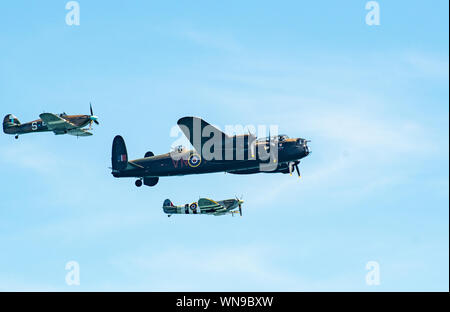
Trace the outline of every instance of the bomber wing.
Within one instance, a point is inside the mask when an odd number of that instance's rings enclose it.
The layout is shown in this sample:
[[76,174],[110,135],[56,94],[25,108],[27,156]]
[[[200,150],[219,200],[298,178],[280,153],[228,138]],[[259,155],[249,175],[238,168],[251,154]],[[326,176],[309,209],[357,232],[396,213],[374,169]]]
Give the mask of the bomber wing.
[[184,117],[179,119],[177,123],[180,128],[183,132],[186,137],[190,142],[198,153],[201,153],[203,145],[208,141],[214,137],[218,140],[223,144],[228,137],[225,133],[198,117]]
[[61,134],[61,132],[63,132],[77,127],[75,125],[60,117],[54,114],[50,113],[42,113],[41,115],[40,113],[40,118],[45,122],[49,130],[54,131],[56,135],[57,134]]

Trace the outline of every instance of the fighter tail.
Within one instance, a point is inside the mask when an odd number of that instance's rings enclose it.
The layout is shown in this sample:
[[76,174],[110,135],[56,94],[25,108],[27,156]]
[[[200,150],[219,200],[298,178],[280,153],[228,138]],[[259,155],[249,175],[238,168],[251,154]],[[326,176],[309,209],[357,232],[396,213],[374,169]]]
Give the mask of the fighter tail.
[[114,139],[112,147],[112,169],[117,171],[118,170],[122,170],[126,168],[128,162],[128,158],[126,146],[123,138],[119,135],[117,135]]
[[170,199],[166,199],[163,204],[163,206],[174,206]]
[[3,122],[3,129],[4,133],[10,134],[14,134],[17,132],[13,129],[20,125],[20,121],[17,118],[17,117],[12,114],[9,114],[5,116]]
[[170,199],[166,199],[163,204],[163,211],[167,214],[172,215],[170,214],[175,214],[180,213],[177,208],[178,207],[174,206]]

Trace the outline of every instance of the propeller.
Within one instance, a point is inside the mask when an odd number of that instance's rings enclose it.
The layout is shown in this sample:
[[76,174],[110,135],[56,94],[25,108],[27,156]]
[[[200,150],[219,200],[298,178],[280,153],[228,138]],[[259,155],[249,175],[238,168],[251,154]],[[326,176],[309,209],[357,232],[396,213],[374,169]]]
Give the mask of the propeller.
[[295,168],[299,178],[301,178],[301,176],[298,166],[298,164],[295,164]]
[[93,114],[93,111],[91,101],[90,104],[90,116],[89,129],[92,129],[92,124],[93,122],[98,125],[99,125],[98,118],[98,117]]
[[296,161],[294,162],[289,162],[288,165],[289,169],[289,173],[292,177],[293,168],[294,170],[294,167],[297,173],[299,178],[301,178],[301,175],[299,170],[298,165],[300,162],[301,161]]
[[[270,127],[269,129],[269,133],[267,141],[268,143],[268,147],[266,144],[266,152],[270,153],[273,147],[274,150],[277,149],[278,141],[278,137],[277,137],[272,140],[271,141],[271,136]],[[251,155],[252,158],[255,158],[256,148],[257,135],[252,134],[248,128],[248,136],[249,136],[252,143],[250,147]],[[278,160],[274,159],[274,163],[275,162]]]
[[257,138],[257,136],[252,134],[248,128],[248,135],[250,139],[251,143],[250,147],[251,151],[251,157],[254,158],[255,158],[255,146]]
[[238,202],[239,213],[242,218],[242,207],[243,199],[242,201],[243,196],[242,194],[240,200],[236,195],[236,199]]
[[[278,137],[277,137],[272,140],[271,139],[271,135],[270,128],[269,126],[269,131],[268,142],[269,144],[268,149],[269,155],[272,151],[272,147],[275,151],[278,147]],[[278,162],[276,161],[278,160],[274,159],[274,163]]]

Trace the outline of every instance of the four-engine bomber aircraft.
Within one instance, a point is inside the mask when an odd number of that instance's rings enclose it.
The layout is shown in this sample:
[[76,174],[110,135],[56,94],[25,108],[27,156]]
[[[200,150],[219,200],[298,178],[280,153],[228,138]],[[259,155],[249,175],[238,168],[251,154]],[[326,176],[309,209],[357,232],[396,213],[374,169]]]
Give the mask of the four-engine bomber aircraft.
[[216,201],[209,199],[205,198],[201,198],[196,202],[179,206],[174,206],[170,199],[166,199],[163,204],[163,210],[169,217],[174,214],[207,214],[212,215],[219,216],[227,214],[233,214],[239,213],[242,217],[242,208],[243,200],[237,199],[228,199],[220,201]]
[[[172,152],[155,156],[152,152],[147,152],[143,158],[129,160],[124,140],[119,134],[114,138],[112,148],[112,175],[117,178],[126,177],[138,178],[135,183],[139,188],[142,184],[153,186],[158,183],[159,177],[220,172],[226,172],[234,174],[253,174],[262,172],[273,173],[292,173],[295,168],[299,177],[301,176],[298,167],[300,160],[308,155],[310,151],[306,140],[301,138],[289,138],[285,135],[279,135],[258,140],[253,134],[232,136],[227,135],[198,117],[185,117],[178,120],[178,125],[193,146],[195,150],[186,150],[181,147]],[[264,152],[269,155],[265,157]]]
[[[75,136],[91,136],[92,134],[87,130],[91,130],[93,122],[99,125],[98,117],[93,114],[92,105],[90,105],[90,115],[68,115],[64,113],[58,115],[50,113],[43,113],[39,115],[40,119],[26,123],[21,124],[17,118],[11,114],[5,115],[3,122],[3,129],[4,133],[14,135],[17,140],[19,135],[37,132],[44,132],[53,131],[55,135],[69,134]],[[82,128],[89,125],[89,128]]]

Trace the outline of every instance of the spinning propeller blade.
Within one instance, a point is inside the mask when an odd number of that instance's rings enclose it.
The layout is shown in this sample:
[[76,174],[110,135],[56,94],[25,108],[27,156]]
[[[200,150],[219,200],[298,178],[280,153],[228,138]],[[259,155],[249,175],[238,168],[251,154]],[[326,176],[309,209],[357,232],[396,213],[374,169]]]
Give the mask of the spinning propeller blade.
[[238,200],[238,206],[240,215],[242,218],[242,207],[243,199],[242,201],[243,196],[242,194],[240,199],[236,196],[235,195],[237,202]]
[[91,101],[90,104],[90,116],[89,129],[92,129],[92,124],[93,122],[98,125],[99,125],[98,118],[98,117],[93,114],[93,111]]
[[295,164],[295,168],[299,178],[301,178],[301,176],[298,166],[298,164]]
[[291,177],[294,169],[294,167],[297,173],[299,178],[301,178],[301,176],[298,165],[301,162],[299,161],[295,161],[293,162],[289,162],[288,165],[289,173]]

